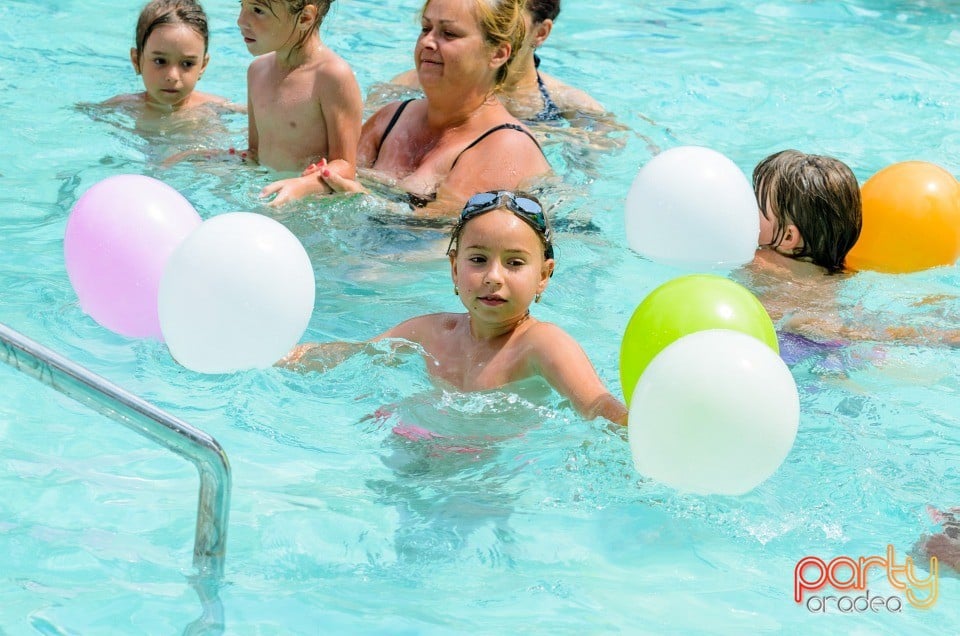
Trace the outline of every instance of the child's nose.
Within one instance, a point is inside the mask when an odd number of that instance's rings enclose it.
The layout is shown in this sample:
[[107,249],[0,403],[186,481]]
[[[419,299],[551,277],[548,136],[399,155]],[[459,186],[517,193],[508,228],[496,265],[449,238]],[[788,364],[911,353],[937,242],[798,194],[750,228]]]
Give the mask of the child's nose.
[[484,282],[486,283],[501,284],[503,271],[499,263],[493,262],[486,270],[484,277]]

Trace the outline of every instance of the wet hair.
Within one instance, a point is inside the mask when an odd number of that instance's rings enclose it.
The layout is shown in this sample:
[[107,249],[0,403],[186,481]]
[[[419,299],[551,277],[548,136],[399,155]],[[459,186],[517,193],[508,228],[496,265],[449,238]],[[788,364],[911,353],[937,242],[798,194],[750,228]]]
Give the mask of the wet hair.
[[166,25],[184,24],[201,36],[204,43],[204,54],[206,54],[209,46],[209,33],[207,16],[200,4],[193,0],[152,0],[142,9],[138,19],[135,36],[137,56],[142,59],[146,42],[151,34],[159,27]]
[[293,48],[295,49],[301,47],[306,40],[310,37],[312,33],[318,29],[328,12],[334,0],[265,0],[271,8],[276,4],[281,4],[292,16],[297,17],[307,6],[314,5],[317,9],[317,15],[311,27],[305,31]]
[[[524,0],[473,0],[475,7],[475,13],[485,40],[489,45],[496,46],[505,43],[511,46],[510,59],[498,69],[494,90],[499,89],[505,82],[509,74],[510,67],[522,45],[526,34],[526,27],[523,18]],[[427,9],[431,0],[426,0],[420,15]]]
[[531,16],[534,24],[542,22],[548,19],[555,21],[560,13],[560,0],[527,0],[526,5],[526,9]]
[[845,257],[859,237],[862,224],[862,208],[859,184],[851,169],[841,161],[832,157],[808,154],[793,150],[784,150],[767,157],[756,166],[753,173],[753,185],[761,212],[766,216],[772,214],[778,220],[778,233],[773,239],[774,246],[781,241],[787,224],[796,225],[804,245],[794,251],[793,258],[809,260],[833,273],[842,271]]
[[[467,224],[474,219],[494,210],[504,210],[512,213],[526,223],[536,234],[543,248],[543,255],[545,260],[555,260],[555,249],[552,238],[552,228],[546,210],[537,197],[530,193],[522,191],[491,191],[483,194],[494,194],[498,198],[490,206],[479,209],[473,213],[468,209],[472,206],[469,200],[466,205],[451,233],[450,241],[446,251],[447,256],[454,250],[459,250],[461,236]],[[531,218],[510,208],[511,203],[505,201],[500,197],[504,195],[510,196],[515,206],[517,198],[529,200],[536,204],[542,217],[542,230]]]

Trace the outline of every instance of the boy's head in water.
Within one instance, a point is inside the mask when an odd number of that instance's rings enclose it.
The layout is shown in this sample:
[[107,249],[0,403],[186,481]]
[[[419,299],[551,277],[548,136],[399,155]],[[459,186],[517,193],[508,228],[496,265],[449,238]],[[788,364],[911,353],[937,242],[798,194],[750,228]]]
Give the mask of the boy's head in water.
[[760,210],[760,225],[759,246],[770,248],[788,257],[809,261],[824,268],[831,273],[842,271],[845,257],[858,239],[862,223],[861,191],[855,176],[847,165],[832,157],[806,154],[795,150],[785,150],[766,157],[753,171],[753,184]]

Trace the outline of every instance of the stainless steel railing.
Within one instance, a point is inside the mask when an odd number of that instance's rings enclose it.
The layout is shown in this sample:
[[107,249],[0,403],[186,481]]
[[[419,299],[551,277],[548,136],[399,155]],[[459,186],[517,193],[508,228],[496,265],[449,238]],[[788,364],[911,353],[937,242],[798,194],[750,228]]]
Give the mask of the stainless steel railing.
[[0,323],[0,360],[81,403],[86,405],[193,463],[199,474],[199,496],[194,549],[194,564],[202,577],[220,579],[223,575],[231,490],[231,472],[227,456],[214,438],[163,411]]

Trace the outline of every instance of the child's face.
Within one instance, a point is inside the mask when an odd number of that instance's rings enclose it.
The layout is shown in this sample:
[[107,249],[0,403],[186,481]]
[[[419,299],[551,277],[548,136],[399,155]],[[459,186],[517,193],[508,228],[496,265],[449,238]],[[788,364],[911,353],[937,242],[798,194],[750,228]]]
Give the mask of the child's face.
[[779,226],[776,216],[770,210],[760,210],[759,215],[759,220],[760,228],[758,244],[761,246],[770,246],[773,242],[778,232]]
[[294,15],[290,13],[283,2],[268,2],[264,0],[241,0],[241,7],[237,23],[249,52],[256,56],[279,50],[296,42]]
[[535,231],[525,222],[508,210],[498,209],[480,215],[472,219],[464,226],[456,253],[451,256],[452,276],[462,302],[473,318],[489,323],[505,323],[516,320],[525,315],[535,296],[545,290],[554,261],[545,261],[543,244]]
[[138,55],[136,49],[130,51],[134,67],[141,73],[149,104],[166,109],[176,109],[188,100],[205,68],[209,59],[204,50],[203,36],[184,24],[161,25],[153,31],[145,42],[142,55]]

